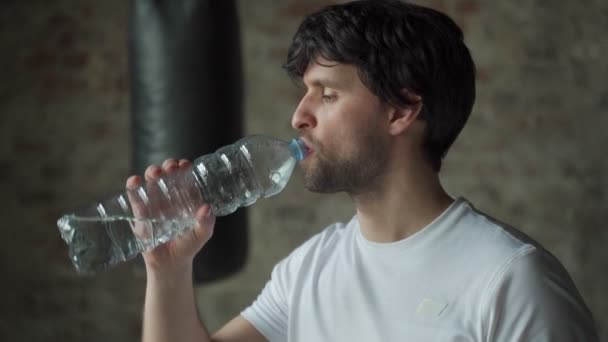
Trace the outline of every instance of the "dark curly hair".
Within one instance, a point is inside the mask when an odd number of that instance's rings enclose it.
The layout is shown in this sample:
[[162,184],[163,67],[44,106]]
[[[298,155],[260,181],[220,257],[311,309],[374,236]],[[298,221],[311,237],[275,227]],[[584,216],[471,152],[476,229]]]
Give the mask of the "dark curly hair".
[[310,63],[318,56],[335,62],[354,65],[358,70],[360,79],[373,94],[383,101],[395,105],[411,104],[411,97],[405,96],[403,90],[422,96],[423,108],[420,117],[427,125],[423,147],[425,155],[435,171],[439,172],[443,158],[464,126],[471,112],[475,98],[475,66],[468,49],[464,43],[462,31],[453,20],[441,12],[428,8],[395,0],[362,0],[343,4],[328,6],[306,17],[298,29],[289,48],[285,68],[291,77],[301,78]]

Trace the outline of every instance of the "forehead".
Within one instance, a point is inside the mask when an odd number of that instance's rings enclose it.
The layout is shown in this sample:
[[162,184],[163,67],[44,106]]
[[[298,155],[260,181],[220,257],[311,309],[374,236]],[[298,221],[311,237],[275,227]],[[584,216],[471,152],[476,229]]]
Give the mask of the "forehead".
[[304,73],[303,78],[303,82],[308,86],[316,86],[339,87],[343,88],[355,85],[357,82],[361,84],[357,70],[353,65],[340,63],[328,60],[320,56],[319,56],[311,61]]

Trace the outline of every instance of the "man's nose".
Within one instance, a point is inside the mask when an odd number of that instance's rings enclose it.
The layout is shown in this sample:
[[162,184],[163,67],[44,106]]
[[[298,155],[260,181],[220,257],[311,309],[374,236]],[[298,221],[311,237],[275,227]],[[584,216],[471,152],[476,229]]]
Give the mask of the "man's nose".
[[292,117],[292,127],[297,130],[308,130],[316,127],[317,123],[316,118],[311,107],[306,95],[300,102],[294,113]]

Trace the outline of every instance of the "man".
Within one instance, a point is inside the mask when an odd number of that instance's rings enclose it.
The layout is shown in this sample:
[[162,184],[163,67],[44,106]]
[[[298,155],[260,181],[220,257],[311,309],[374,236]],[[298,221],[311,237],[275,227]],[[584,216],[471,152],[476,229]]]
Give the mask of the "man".
[[[311,151],[301,163],[307,189],[318,192],[348,192],[356,205],[356,215],[347,224],[337,223],[317,234],[276,265],[264,290],[254,303],[211,337],[197,317],[191,279],[193,257],[212,235],[214,218],[207,207],[200,208],[193,232],[144,254],[148,278],[144,316],[143,341],[575,341],[597,341],[597,337],[591,315],[566,271],[550,253],[518,231],[479,212],[463,198],[452,198],[442,188],[438,175],[444,155],[462,129],[472,109],[475,95],[474,65],[459,28],[445,15],[430,9],[396,1],[375,0],[331,6],[307,17],[298,29],[288,53],[286,68],[293,77],[301,78],[307,90],[293,116],[292,124]],[[149,166],[145,175],[147,181],[190,165],[188,161],[167,160],[162,166]],[[127,182],[127,187],[135,187],[142,181],[134,175]]]

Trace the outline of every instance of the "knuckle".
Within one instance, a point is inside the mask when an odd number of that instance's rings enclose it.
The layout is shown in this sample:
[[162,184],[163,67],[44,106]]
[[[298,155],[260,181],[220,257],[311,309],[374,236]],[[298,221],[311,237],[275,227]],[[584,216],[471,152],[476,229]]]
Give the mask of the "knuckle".
[[177,163],[175,159],[171,158],[169,158],[164,161],[162,165],[163,168],[168,168],[176,164]]
[[141,181],[141,177],[137,175],[131,175],[131,176],[127,178],[126,184],[127,188],[135,188],[140,185]]
[[154,173],[155,173],[158,168],[158,166],[153,164],[153,165],[148,166],[145,171],[145,173],[146,175],[150,175]]

